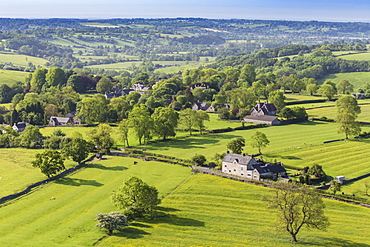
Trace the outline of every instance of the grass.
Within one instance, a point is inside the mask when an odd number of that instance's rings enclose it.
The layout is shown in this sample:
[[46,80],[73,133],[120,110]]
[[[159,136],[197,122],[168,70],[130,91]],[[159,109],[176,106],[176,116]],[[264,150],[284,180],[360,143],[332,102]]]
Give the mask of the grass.
[[336,84],[337,84],[343,79],[348,80],[354,87],[354,91],[357,92],[357,89],[362,88],[370,81],[370,72],[352,72],[350,73],[341,73],[331,74],[323,78],[320,82],[324,82],[326,80],[330,80]]
[[[322,117],[324,116],[330,119],[335,119],[337,114],[337,110],[335,106],[335,104],[333,101],[333,107],[329,107],[319,108],[310,109],[306,110],[306,111],[310,118],[311,117]],[[361,109],[361,113],[359,115],[357,119],[357,121],[366,122],[370,122],[370,105],[360,105]],[[359,101],[360,104],[366,102]]]
[[6,84],[10,86],[17,82],[24,82],[26,78],[30,74],[27,72],[18,71],[8,70],[4,70],[0,69],[0,84]]
[[286,98],[285,102],[295,102],[311,100],[322,100],[326,99],[326,98],[319,96],[312,96],[296,94],[284,94],[284,95]]
[[[47,177],[41,173],[39,169],[33,168],[31,162],[35,159],[35,155],[44,151],[44,150],[31,149],[17,148],[9,148],[5,149],[3,147],[0,151],[0,156],[2,157],[2,161],[0,167],[0,186],[1,188],[0,193],[0,197],[1,197],[18,192],[24,189],[29,185],[38,181],[46,179]],[[77,165],[75,162],[70,161],[66,161],[64,165],[68,168]]]
[[290,237],[288,232],[275,232],[275,215],[273,211],[266,209],[266,204],[261,200],[263,195],[271,195],[271,190],[263,187],[241,183],[207,175],[198,174],[193,176],[163,200],[161,205],[169,216],[150,221],[144,220],[135,222],[127,229],[103,240],[99,246],[241,246],[354,246],[367,246],[370,242],[367,231],[367,223],[370,218],[369,209],[333,201],[325,200],[326,208],[325,213],[329,218],[331,225],[326,232],[302,229],[297,236],[299,243],[290,243]]
[[[290,167],[302,168],[306,166],[311,166],[316,163],[323,166],[323,168],[327,175],[332,177],[343,176],[350,179],[365,174],[370,173],[370,166],[369,168],[370,157],[364,155],[364,151],[370,148],[370,140],[357,140],[355,141],[347,141],[316,145],[313,146],[307,145],[300,148],[287,151],[267,153],[262,156],[266,159],[275,159],[282,162],[286,165]],[[370,201],[369,197],[365,195],[365,188],[364,184],[366,181],[370,182],[370,178],[366,178],[355,182],[348,185],[342,186],[342,192],[351,195],[354,193],[356,196],[364,198]]]
[[[258,153],[257,148],[253,148],[249,146],[250,137],[257,130],[253,129],[251,130],[243,130],[217,134],[209,134],[201,136],[196,136],[188,138],[153,144],[146,146],[147,151],[182,158],[189,159],[196,154],[204,154],[209,161],[216,153],[225,152],[227,144],[233,139],[240,137],[244,137],[246,140],[246,147],[243,149],[249,154],[254,154]],[[262,149],[262,153],[281,151],[312,144],[320,144],[324,141],[326,141],[344,138],[344,135],[337,135],[337,124],[335,123],[317,122],[319,121],[311,122],[308,121],[303,123],[291,125],[274,126],[261,129],[257,129],[264,133],[270,141],[270,145]],[[370,127],[364,126],[362,130],[368,132]]]
[[346,60],[355,60],[359,61],[363,60],[368,61],[370,60],[370,52],[361,52],[351,51],[353,52],[348,52],[345,54],[341,54],[343,55],[336,54],[338,57],[339,58]]
[[27,67],[29,62],[32,62],[33,64],[37,66],[37,65],[44,66],[47,61],[48,63],[48,61],[42,58],[35,57],[24,55],[20,55],[12,53],[5,52],[1,52],[0,55],[0,63],[7,63],[11,62],[14,65],[25,66]]
[[[112,192],[121,186],[124,180],[131,176],[138,176],[150,185],[154,185],[159,191],[161,197],[167,195],[190,175],[189,169],[185,167],[120,157],[108,157],[104,160],[97,161],[78,173],[49,184],[40,190],[17,200],[11,204],[1,208],[0,215],[2,222],[0,226],[0,246],[91,246],[100,239],[107,235],[97,228],[94,221],[97,213],[117,211],[109,199]],[[133,161],[138,161],[138,165],[133,165]],[[49,200],[52,196],[56,200]]]

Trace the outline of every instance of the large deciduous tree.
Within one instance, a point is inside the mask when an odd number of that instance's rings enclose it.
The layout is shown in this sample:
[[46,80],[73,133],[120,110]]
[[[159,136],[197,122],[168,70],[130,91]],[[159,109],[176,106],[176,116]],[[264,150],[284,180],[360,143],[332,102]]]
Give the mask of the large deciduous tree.
[[259,153],[260,155],[261,153],[261,148],[266,147],[270,142],[267,138],[265,134],[259,131],[257,131],[251,136],[251,140],[250,144],[253,148],[257,148]]
[[206,127],[204,123],[206,121],[210,121],[210,119],[208,113],[204,111],[200,110],[196,112],[196,116],[194,128],[195,127],[200,130],[200,134],[202,134],[202,131],[206,129]]
[[89,137],[91,141],[95,146],[98,150],[104,153],[110,153],[110,150],[114,143],[114,141],[111,135],[112,128],[107,124],[98,124],[100,125],[96,128],[92,129],[89,133]]
[[32,163],[33,167],[40,168],[41,172],[47,176],[49,178],[53,175],[57,174],[58,172],[63,170],[65,169],[64,162],[65,159],[61,153],[57,151],[53,150],[47,150],[42,153],[36,154],[36,158]]
[[189,131],[190,136],[192,133],[192,127],[193,129],[196,123],[196,118],[197,112],[189,108],[188,108],[181,111],[180,110],[179,117],[179,122],[182,127],[183,127],[185,131]]
[[242,137],[240,137],[233,140],[227,144],[227,149],[230,149],[233,153],[237,154],[241,154],[243,152],[243,148],[245,145],[245,139]]
[[356,122],[357,115],[362,112],[361,111],[360,107],[358,104],[356,99],[350,95],[346,95],[341,97],[336,101],[337,113],[336,121],[338,122],[338,133],[344,133],[347,140],[350,135],[357,135],[362,131],[358,122]]
[[105,94],[105,93],[109,93],[111,90],[113,86],[113,85],[110,79],[106,77],[101,77],[96,86],[96,88],[97,92]]
[[278,90],[274,90],[276,91],[272,91],[269,93],[268,100],[269,102],[274,104],[278,111],[282,110],[285,106],[286,105],[285,102],[286,97],[284,96],[283,92],[282,92]]
[[347,94],[349,94],[353,92],[353,86],[348,80],[342,79],[337,85],[337,89],[338,93]]
[[154,124],[154,134],[163,138],[164,141],[168,136],[176,136],[175,129],[177,126],[179,117],[177,112],[171,108],[157,107],[152,115],[152,116]]
[[72,138],[72,140],[64,145],[62,149],[62,153],[66,156],[64,157],[69,157],[74,161],[80,164],[80,163],[88,157],[88,155],[92,150],[94,146],[94,145],[81,138]]
[[151,134],[153,130],[153,120],[150,115],[150,113],[148,109],[145,105],[136,105],[129,114],[128,120],[130,125],[132,127],[138,138],[140,146],[141,145],[151,139]]
[[276,193],[272,196],[267,196],[263,199],[268,202],[268,208],[276,210],[277,216],[277,225],[279,229],[288,231],[292,238],[291,242],[297,242],[297,235],[302,227],[324,230],[329,226],[329,220],[324,214],[324,210],[325,206],[323,201],[319,195],[311,189],[304,187],[300,187],[294,184],[288,183],[281,182],[273,184]]
[[46,82],[49,87],[52,86],[61,86],[65,84],[66,84],[67,80],[64,70],[58,67],[51,67],[46,74]]
[[86,123],[90,124],[94,122],[105,122],[107,121],[109,108],[108,105],[108,101],[103,95],[97,94],[99,95],[95,95],[92,97],[86,97],[84,98],[78,103],[77,108],[77,116],[81,118]]
[[124,214],[132,219],[143,216],[146,214],[153,216],[154,209],[161,201],[158,197],[158,191],[154,186],[150,186],[146,183],[140,179],[136,177],[132,177],[124,182],[123,186],[113,193],[111,198],[115,206],[121,209],[124,209]]

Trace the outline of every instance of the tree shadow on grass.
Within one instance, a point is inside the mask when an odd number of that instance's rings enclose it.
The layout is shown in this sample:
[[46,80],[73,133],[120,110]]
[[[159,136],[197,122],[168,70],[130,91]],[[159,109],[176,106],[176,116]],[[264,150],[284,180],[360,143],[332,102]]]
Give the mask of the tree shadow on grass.
[[[149,235],[149,233],[141,229],[129,226],[122,229],[121,231],[117,232],[114,233],[113,236],[120,237],[124,237],[130,239],[137,239],[145,237],[143,236],[145,235]],[[140,227],[142,227],[141,225]]]
[[100,187],[104,185],[100,183],[95,180],[88,180],[73,178],[65,177],[67,178],[62,178],[57,180],[55,183],[66,185],[75,186],[83,186],[87,185],[91,186]]
[[103,165],[98,163],[94,163],[94,164],[89,165],[89,168],[95,168],[105,170],[120,171],[126,170],[129,168],[122,166],[117,166],[111,167],[107,167]]
[[170,148],[192,149],[203,149],[208,148],[204,145],[214,145],[220,142],[220,140],[224,139],[231,140],[231,139],[240,137],[240,135],[222,134],[214,135],[216,134],[211,134],[207,135],[199,136],[184,138],[185,139],[172,140],[155,144],[151,144],[148,148],[148,150],[167,150]]
[[330,238],[325,238],[319,237],[316,239],[312,241],[299,241],[299,235],[298,238],[298,244],[302,245],[302,246],[306,245],[313,246],[311,245],[318,246],[328,246],[329,243],[332,246],[352,247],[370,247],[370,245],[362,243],[355,242],[350,240],[338,238],[328,237]]
[[283,156],[285,155],[272,154],[268,154],[267,157],[268,158],[270,159],[275,158],[287,159],[292,160],[301,160],[303,159],[295,156],[289,155]]

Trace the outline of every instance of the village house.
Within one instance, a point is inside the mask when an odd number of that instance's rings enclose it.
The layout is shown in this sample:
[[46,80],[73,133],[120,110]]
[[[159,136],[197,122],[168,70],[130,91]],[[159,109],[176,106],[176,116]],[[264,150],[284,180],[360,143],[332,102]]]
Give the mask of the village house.
[[256,105],[256,106],[251,109],[250,113],[251,114],[244,117],[244,121],[247,122],[253,123],[273,125],[277,125],[281,124],[281,123],[276,115],[277,110],[274,104],[266,102],[262,103],[259,101]]
[[53,127],[60,126],[66,126],[70,125],[81,124],[81,120],[79,119],[75,119],[72,117],[71,116],[67,117],[59,117],[51,116],[49,122],[49,126]]
[[252,156],[236,154],[231,153],[227,153],[224,157],[222,161],[222,172],[229,174],[238,176],[243,177],[254,180],[259,180],[264,177],[270,177],[276,180],[279,176],[282,177],[286,177],[286,171],[284,167],[280,164],[262,164],[252,157]]
[[19,132],[23,132],[27,126],[31,125],[30,124],[25,122],[19,122],[17,123],[13,123],[15,124],[11,127],[16,131]]
[[215,108],[212,106],[206,103],[202,102],[198,102],[193,104],[192,109],[196,111],[201,110],[209,112],[215,112]]

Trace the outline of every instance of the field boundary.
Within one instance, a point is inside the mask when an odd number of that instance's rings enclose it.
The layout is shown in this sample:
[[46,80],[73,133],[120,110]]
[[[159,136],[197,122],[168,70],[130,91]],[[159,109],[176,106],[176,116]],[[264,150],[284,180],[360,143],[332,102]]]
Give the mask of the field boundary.
[[62,172],[54,176],[44,180],[35,183],[30,185],[23,190],[17,193],[16,193],[0,198],[0,207],[5,205],[1,205],[5,202],[9,200],[15,199],[21,196],[28,194],[28,193],[32,191],[30,190],[41,185],[46,184],[57,179],[73,173],[79,171],[79,169],[84,167],[87,166],[86,162],[92,161],[96,155],[92,155],[91,157],[77,165]]

